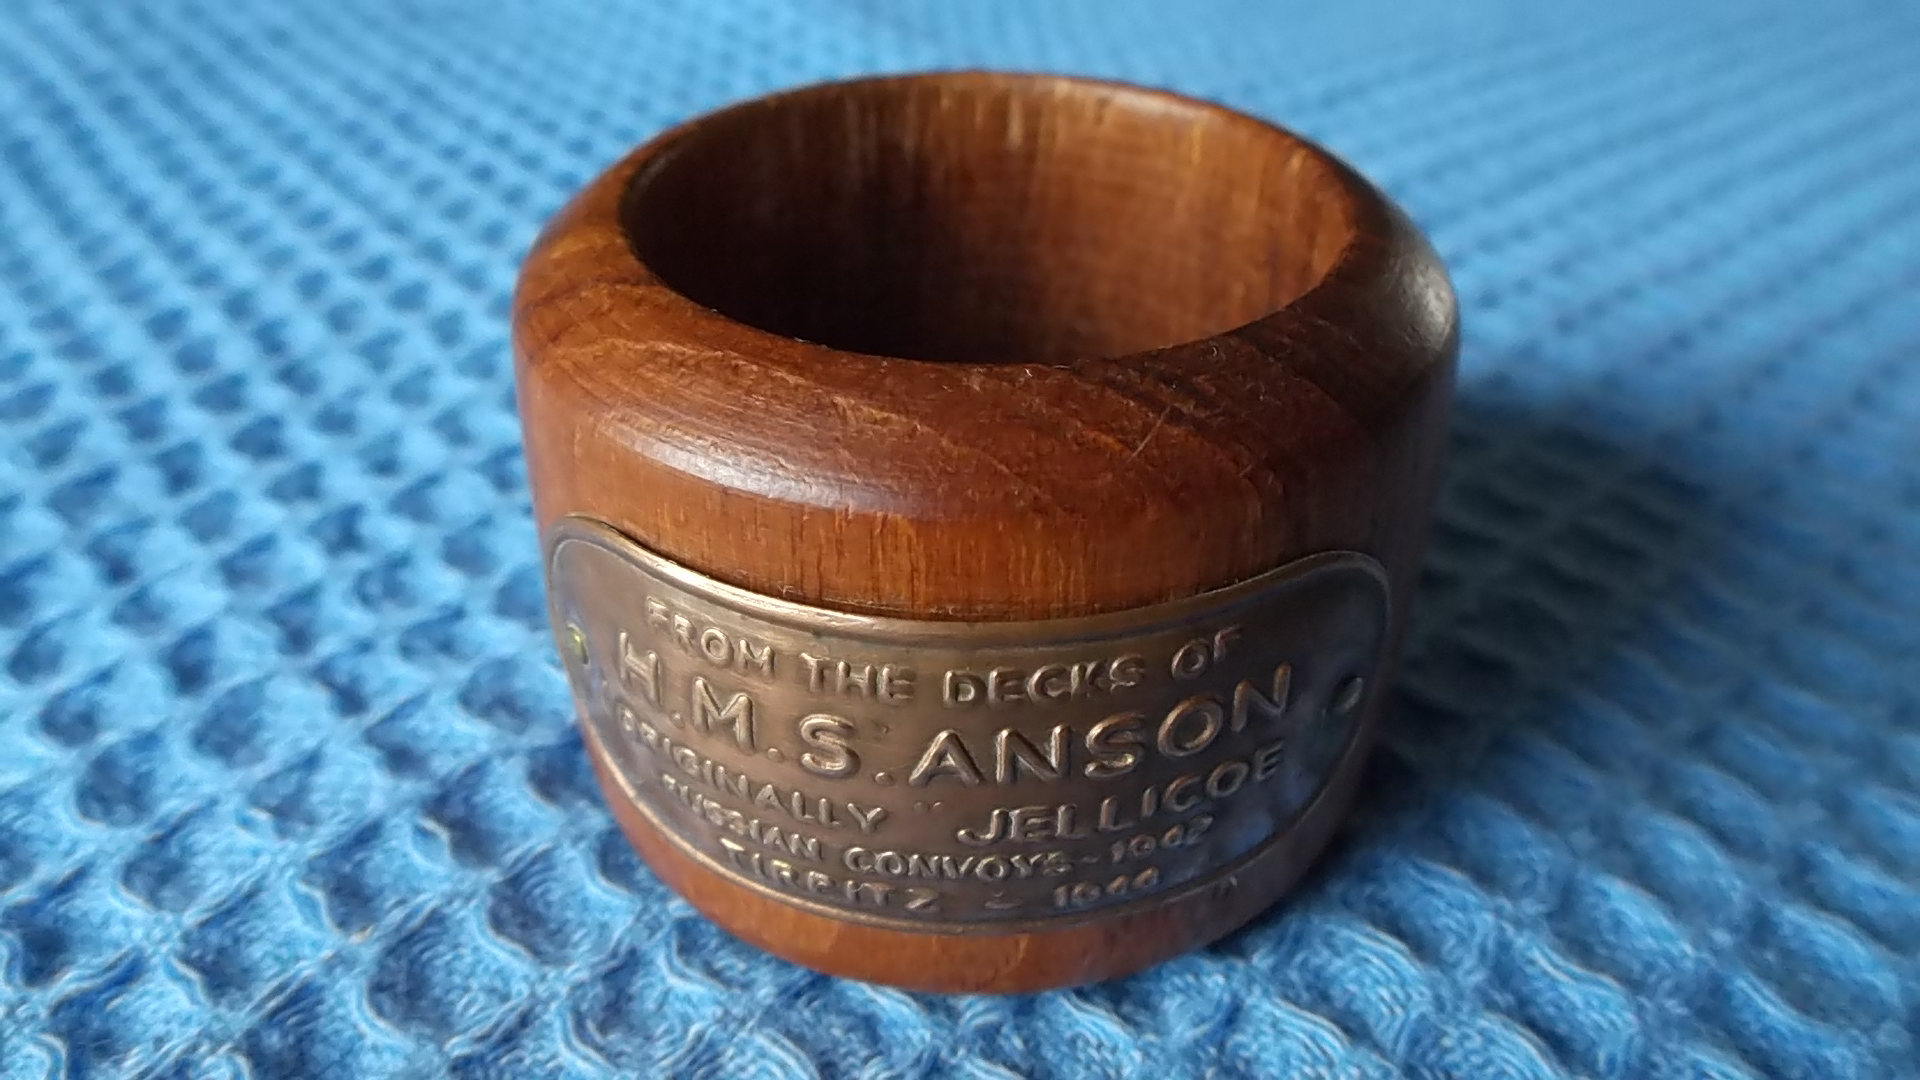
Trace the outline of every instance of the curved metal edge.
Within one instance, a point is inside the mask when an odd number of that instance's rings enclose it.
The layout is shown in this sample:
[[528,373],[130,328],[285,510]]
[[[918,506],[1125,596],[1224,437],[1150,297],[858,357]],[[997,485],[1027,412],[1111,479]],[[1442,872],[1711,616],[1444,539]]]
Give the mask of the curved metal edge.
[[959,644],[971,648],[1018,647],[1038,638],[1061,644],[1083,643],[1165,629],[1182,622],[1192,613],[1232,611],[1277,581],[1325,569],[1342,568],[1362,571],[1377,580],[1383,600],[1385,623],[1391,624],[1390,582],[1384,567],[1369,555],[1348,551],[1325,552],[1301,558],[1228,586],[1161,603],[1093,615],[1018,621],[940,621],[854,614],[763,595],[718,581],[655,553],[603,522],[583,515],[569,513],[549,527],[543,566],[550,582],[560,547],[571,539],[606,548],[636,563],[641,569],[695,595],[762,620],[807,633],[823,628],[864,641],[918,646]]
[[[951,643],[956,633],[968,636],[973,647],[1016,646],[1037,636],[1060,642],[1091,641],[1120,636],[1121,629],[1164,628],[1193,612],[1230,610],[1277,580],[1332,567],[1362,570],[1378,582],[1383,634],[1392,637],[1391,589],[1380,562],[1358,551],[1325,552],[1296,560],[1230,586],[1165,603],[1090,616],[1005,622],[940,622],[849,614],[764,596],[710,578],[652,552],[602,521],[571,513],[557,520],[548,531],[545,555],[549,616],[558,649],[564,620],[550,582],[561,547],[569,541],[585,543],[621,555],[679,588],[785,626],[805,627],[825,621],[847,636],[873,640]],[[1298,823],[1321,810],[1338,777],[1359,764],[1354,757],[1370,724],[1355,724],[1317,791],[1286,824],[1243,854],[1192,881],[1121,904],[1038,919],[969,922],[893,919],[808,900],[734,872],[665,823],[617,766],[604,770],[640,817],[659,836],[701,868],[759,896],[825,918],[910,934],[964,936],[1000,936],[1057,931],[1106,921],[1163,906],[1221,887],[1282,843]],[[576,725],[591,751],[612,767],[614,759],[591,722]],[[586,708],[567,677],[577,711]],[[1148,612],[1153,621],[1137,621]]]

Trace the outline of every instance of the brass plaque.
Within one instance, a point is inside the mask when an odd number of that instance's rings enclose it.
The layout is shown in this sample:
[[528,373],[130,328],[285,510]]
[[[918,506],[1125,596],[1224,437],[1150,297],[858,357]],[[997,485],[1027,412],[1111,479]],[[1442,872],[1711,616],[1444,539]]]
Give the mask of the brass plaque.
[[745,887],[836,917],[928,933],[1052,927],[1216,885],[1303,813],[1345,756],[1378,687],[1390,611],[1385,573],[1373,559],[1355,553],[1319,553],[1234,586],[1179,601],[1094,617],[1015,623],[962,623],[855,616],[769,598],[714,581],[651,553],[600,523],[572,516],[546,538],[552,618],[586,730],[643,816],[693,858]]

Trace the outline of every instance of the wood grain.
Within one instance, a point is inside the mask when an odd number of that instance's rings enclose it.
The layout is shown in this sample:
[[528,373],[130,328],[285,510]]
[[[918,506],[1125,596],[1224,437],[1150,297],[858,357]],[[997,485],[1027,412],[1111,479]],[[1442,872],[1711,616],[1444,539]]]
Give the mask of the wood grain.
[[[564,513],[589,514],[692,569],[755,592],[851,612],[959,621],[1051,618],[1131,608],[1231,584],[1315,551],[1360,550],[1386,565],[1401,618],[1413,588],[1442,451],[1457,339],[1455,304],[1441,266],[1407,219],[1353,171],[1309,143],[1223,108],[1144,89],[1056,77],[949,74],[827,84],[737,106],[662,134],[591,183],[546,229],[526,261],[513,308],[516,370],[536,512],[543,529]],[[678,855],[615,798],[624,827],[657,872],[722,926],[773,951],[824,970],[930,989],[1019,991],[1126,972],[1223,934],[1273,902],[1330,834],[1353,788],[1355,766],[1236,889],[1110,923],[1050,934],[937,936],[846,925],[749,894]]]

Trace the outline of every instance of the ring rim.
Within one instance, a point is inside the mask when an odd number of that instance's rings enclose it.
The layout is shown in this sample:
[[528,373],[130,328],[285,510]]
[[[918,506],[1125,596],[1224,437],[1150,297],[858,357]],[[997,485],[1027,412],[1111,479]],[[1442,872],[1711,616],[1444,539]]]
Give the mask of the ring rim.
[[[703,116],[652,138],[598,178],[550,223],[530,254],[514,297],[514,352],[540,525],[574,510],[594,516],[702,573],[754,591],[859,613],[976,621],[1046,618],[1133,607],[1225,586],[1319,549],[1367,550],[1399,575],[1403,558],[1365,543],[1394,508],[1381,480],[1416,467],[1432,448],[1396,440],[1400,429],[1426,426],[1443,407],[1458,339],[1457,308],[1443,268],[1412,224],[1363,178],[1315,143],[1224,106],[1161,91],[1066,76],[949,72],[831,83],[787,94],[826,92],[855,83],[903,87],[1016,80],[1227,116],[1312,153],[1355,201],[1352,238],[1318,283],[1288,305],[1223,334],[1144,352],[1046,365],[894,359],[786,338],[705,309],[656,279],[634,253],[621,211],[635,173]],[[960,537],[984,530],[1000,538],[985,552]],[[635,505],[628,490],[656,493],[651,505]],[[749,552],[736,537],[775,539]]]

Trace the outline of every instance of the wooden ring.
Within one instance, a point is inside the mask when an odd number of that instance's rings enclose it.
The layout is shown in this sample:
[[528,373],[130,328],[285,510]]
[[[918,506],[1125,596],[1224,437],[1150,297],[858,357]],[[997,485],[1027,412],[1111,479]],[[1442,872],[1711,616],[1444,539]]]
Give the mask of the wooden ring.
[[513,306],[517,388],[556,631],[596,770],[622,828],[659,877],[732,934],[814,969],[932,991],[1026,991],[1126,974],[1227,933],[1274,902],[1327,842],[1349,803],[1391,679],[1438,477],[1457,346],[1457,309],[1443,269],[1416,228],[1366,181],[1311,142],[1219,106],[1123,85],[1049,76],[937,74],[822,84],[738,105],[667,131],[594,180],[552,220],[526,260]]

